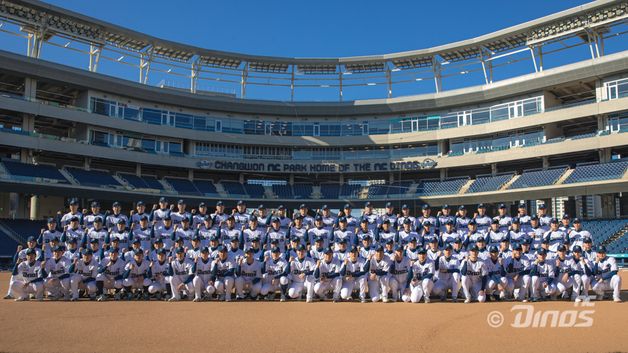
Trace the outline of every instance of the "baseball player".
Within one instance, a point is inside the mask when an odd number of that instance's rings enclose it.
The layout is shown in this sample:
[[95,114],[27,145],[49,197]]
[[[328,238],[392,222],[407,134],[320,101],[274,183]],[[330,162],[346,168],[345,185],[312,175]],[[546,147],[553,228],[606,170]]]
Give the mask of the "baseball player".
[[170,216],[171,212],[170,208],[168,206],[168,201],[162,196],[159,200],[158,205],[153,206],[153,209],[149,218],[152,222],[154,226],[159,226],[163,225],[163,220],[168,216]]
[[568,234],[571,250],[578,246],[582,247],[585,239],[592,239],[590,232],[582,228],[581,222],[579,218],[574,218],[573,223],[573,229],[570,230]]
[[245,201],[241,200],[240,199],[237,203],[236,208],[232,215],[234,216],[236,225],[237,228],[240,229],[248,223],[250,216],[247,212],[247,206]]
[[539,224],[542,229],[546,232],[550,229],[550,225],[552,218],[552,217],[547,214],[547,209],[545,204],[542,204],[538,206],[538,214]]
[[456,257],[452,256],[453,251],[453,247],[451,244],[447,244],[443,251],[443,255],[439,256],[435,264],[435,268],[437,280],[434,284],[432,293],[435,295],[440,296],[441,301],[445,301],[448,291],[451,291],[452,302],[457,302],[458,293],[459,293],[461,285],[460,270],[460,260]]
[[131,247],[130,240],[130,235],[126,228],[126,224],[124,220],[120,219],[117,223],[115,227],[110,231],[109,235],[105,239],[105,244],[108,245],[112,242],[113,239],[117,239],[120,249],[124,252]]
[[513,248],[511,256],[504,259],[502,265],[505,275],[502,279],[501,283],[503,290],[500,296],[507,299],[514,295],[515,290],[518,290],[517,295],[517,299],[521,301],[527,301],[526,295],[528,295],[531,282],[530,272],[531,268],[531,264],[527,257],[521,255],[523,249],[521,244],[517,243]]
[[609,290],[613,290],[613,302],[622,302],[620,297],[621,285],[621,278],[618,273],[618,269],[615,258],[607,256],[607,252],[605,246],[598,246],[596,259],[593,263],[592,272],[592,282],[591,280],[592,289],[597,295],[599,300],[603,299],[604,291]]
[[405,251],[402,245],[397,245],[394,249],[394,256],[390,265],[390,275],[389,286],[392,293],[392,302],[397,302],[400,298],[400,293],[403,295],[406,291],[408,279],[408,275],[412,264],[408,257],[405,256]]
[[305,244],[299,244],[296,249],[296,257],[289,258],[289,266],[290,272],[288,277],[290,284],[288,291],[288,297],[292,299],[296,299],[300,298],[305,290],[306,296],[306,302],[311,302],[314,294],[314,273],[316,269],[316,262],[310,258],[306,257],[307,251]]
[[559,224],[557,218],[552,218],[550,221],[550,229],[544,235],[544,239],[549,241],[549,251],[556,252],[558,247],[569,243],[569,240],[567,234],[559,229]]
[[511,249],[521,244],[524,240],[528,238],[528,234],[522,230],[521,226],[521,222],[518,217],[514,217],[512,220],[511,228],[508,232],[508,236],[507,237],[510,241]]
[[45,277],[45,270],[43,270],[44,264],[36,259],[37,254],[34,249],[30,248],[25,251],[26,257],[25,261],[18,260],[15,265],[12,274],[13,280],[10,284],[10,290],[16,297],[15,301],[21,301],[28,300],[30,294],[33,294],[37,300],[43,300],[44,288],[43,278]]
[[[308,245],[309,241],[307,233],[307,226],[304,225],[304,217],[299,214],[294,217],[294,225],[290,226],[287,234],[289,239],[293,239],[294,238],[298,239],[299,244]],[[314,223],[312,220],[312,224]]]
[[132,291],[136,290],[137,299],[142,298],[145,300],[149,300],[148,286],[152,283],[151,280],[152,275],[150,272],[150,265],[149,261],[144,259],[144,252],[141,248],[133,250],[133,259],[126,264],[125,271],[123,275],[123,283],[124,291],[128,300],[132,300]]
[[391,202],[387,202],[385,206],[385,213],[380,216],[379,219],[378,224],[382,225],[385,221],[389,221],[390,226],[394,228],[396,228],[397,222],[397,215],[394,211],[394,207],[392,203]]
[[77,301],[79,297],[79,289],[86,290],[91,300],[94,300],[97,291],[96,280],[98,265],[93,259],[93,252],[89,249],[85,249],[81,251],[82,259],[77,259],[70,267],[69,273],[73,273],[71,280],[71,288],[72,294],[71,301]]
[[44,290],[49,293],[48,298],[51,300],[57,300],[62,298],[69,301],[71,288],[70,283],[70,274],[69,270],[72,262],[63,256],[64,252],[63,247],[56,246],[50,250],[52,250],[52,258],[46,260],[44,269],[48,276],[44,278]]
[[537,251],[537,259],[531,268],[532,286],[532,301],[534,302],[553,295],[556,289],[554,282],[555,277],[556,278],[554,265],[550,261],[546,261],[547,252],[544,248]]
[[112,205],[112,211],[113,213],[106,216],[105,221],[105,226],[109,229],[113,228],[116,223],[121,219],[125,220],[125,224],[129,224],[129,222],[127,216],[122,213],[122,207],[120,203],[115,201]]
[[378,226],[378,222],[379,216],[375,213],[373,211],[373,204],[370,202],[366,202],[364,208],[363,213],[361,217],[361,220],[366,220],[367,222],[367,226],[369,230],[374,231]]
[[375,248],[375,253],[367,258],[367,263],[364,270],[369,272],[368,281],[369,294],[372,301],[376,302],[381,299],[384,303],[388,302],[389,283],[390,275],[389,273],[391,264],[389,258],[385,256],[383,247],[379,245]]
[[462,240],[464,237],[467,233],[468,229],[468,225],[471,220],[467,215],[467,210],[465,206],[461,204],[458,208],[458,212],[455,218],[455,225],[454,227]]
[[348,219],[345,217],[339,217],[338,222],[338,229],[333,232],[333,237],[335,245],[334,246],[334,250],[337,251],[338,249],[338,243],[343,239],[347,241],[351,246],[357,245],[357,239],[355,233],[355,231],[348,228]]
[[427,253],[425,249],[420,249],[418,252],[418,260],[413,263],[407,278],[407,287],[410,289],[403,294],[402,299],[405,302],[419,303],[423,297],[425,303],[429,303],[431,292],[433,288],[434,282],[435,267],[434,262],[427,257]]
[[91,213],[86,215],[84,215],[82,224],[85,230],[93,227],[93,223],[98,216],[102,221],[105,218],[103,214],[101,214],[100,210],[100,206],[99,202],[95,201],[93,201],[90,206]]
[[271,296],[274,296],[275,291],[279,289],[281,290],[281,301],[285,301],[287,292],[289,285],[289,281],[288,277],[289,273],[289,264],[281,255],[281,251],[279,247],[274,247],[271,251],[270,258],[266,258],[262,266],[262,286],[260,294],[266,296],[266,300],[272,300]]
[[191,220],[192,217],[190,213],[186,211],[187,206],[186,202],[182,199],[180,199],[177,203],[177,207],[176,205],[177,210],[173,212],[170,212],[170,217],[172,218],[174,226],[175,225],[180,225],[186,218],[188,221],[188,225],[190,224]]
[[492,219],[486,214],[486,208],[484,204],[480,203],[477,207],[477,214],[474,218],[474,220],[477,226],[477,231],[480,233],[487,234],[491,224],[492,223]]
[[424,204],[421,208],[422,215],[416,218],[415,223],[415,229],[419,229],[427,223],[429,223],[433,228],[434,232],[438,233],[438,221],[435,217],[431,215],[431,208],[429,204]]
[[314,293],[322,300],[328,299],[329,292],[332,292],[334,302],[339,301],[342,284],[342,280],[340,276],[341,263],[333,255],[333,250],[329,247],[325,252],[325,253],[322,261],[318,261],[314,274],[315,279],[316,277],[316,282],[314,286]]
[[348,258],[345,259],[341,268],[340,272],[342,280],[342,286],[340,292],[340,299],[348,301],[352,299],[352,293],[357,283],[359,290],[359,298],[362,303],[366,303],[366,297],[367,281],[366,277],[367,271],[365,271],[366,262],[363,258],[359,256],[359,252],[357,247],[354,247],[350,250]]
[[[361,219],[359,228],[356,230],[356,234],[357,242],[361,243],[362,238],[366,236],[375,237],[375,234],[379,232],[381,228],[377,227],[373,228],[369,228],[369,220],[366,218],[362,218],[364,219]],[[387,227],[387,229],[390,230],[390,225],[388,222]]]
[[69,223],[66,228],[61,237],[61,241],[66,243],[66,246],[68,246],[68,240],[74,239],[78,242],[82,241],[84,234],[84,230],[80,226],[79,221],[79,217],[76,216],[69,219]]
[[226,248],[224,247],[219,248],[218,257],[213,263],[211,280],[214,282],[215,291],[218,296],[218,300],[224,300],[228,302],[232,300],[231,297],[235,282],[235,272],[237,268],[236,259],[229,256]]
[[[314,227],[308,230],[308,237],[311,242],[320,237],[323,241],[322,247],[329,247],[330,237],[331,237],[330,228],[325,226],[324,219],[323,215],[318,214],[314,219]],[[333,218],[329,216],[329,220],[333,223]],[[311,243],[311,247],[315,246]]]
[[[262,287],[261,279],[262,277],[262,264],[255,256],[255,247],[250,247],[245,252],[245,259],[239,263],[236,273],[235,284],[237,299],[245,299],[245,290],[248,290],[248,295],[250,299],[257,299]],[[255,245],[256,246],[260,245],[258,240]]]
[[[397,241],[398,239],[398,233],[392,228],[388,219],[383,221],[380,228],[376,229],[374,234],[370,234],[370,232],[366,234],[358,235],[358,240],[363,240],[367,234],[372,238],[376,240],[380,244],[384,244],[390,240]],[[411,221],[408,220],[400,232],[404,237],[408,239],[412,237],[418,238],[418,235],[412,229]]]
[[93,240],[97,240],[98,248],[102,247],[108,234],[107,230],[103,228],[103,220],[99,217],[94,218],[92,225],[94,227],[87,229],[81,241],[81,247],[86,248],[88,243],[89,243]]
[[252,239],[256,238],[261,240],[265,235],[266,231],[266,227],[260,227],[258,224],[259,222],[257,217],[251,217],[248,225],[242,232],[242,241],[240,244],[241,250],[246,250],[250,248]]
[[151,249],[153,244],[151,244],[153,233],[153,228],[149,227],[149,223],[148,216],[144,215],[144,216],[140,217],[138,227],[131,231],[130,240],[136,239],[140,239],[140,244],[142,249]]
[[402,228],[403,224],[406,220],[407,219],[409,219],[412,225],[415,229],[417,229],[416,224],[417,222],[415,217],[411,216],[409,207],[408,206],[404,204],[401,209],[402,213],[398,218],[397,216],[397,222],[396,227],[398,230]]
[[[144,216],[149,220],[150,220],[150,216],[151,215],[146,212],[146,206],[144,202],[139,200],[136,204],[136,210],[131,212],[129,220],[131,225],[130,227],[132,232],[133,231],[139,228],[140,219],[144,217]],[[152,228],[153,224],[148,225]]]
[[200,256],[195,259],[195,262],[192,268],[192,272],[194,275],[193,282],[195,296],[193,300],[195,302],[199,302],[203,300],[203,295],[205,292],[207,297],[211,297],[216,291],[212,278],[212,271],[213,261],[209,257],[209,249],[206,247],[200,251]]
[[[486,298],[490,300],[492,294],[495,300],[499,300],[500,298],[498,291],[498,288],[501,292],[501,285],[502,281],[501,280],[505,275],[501,262],[502,260],[499,255],[499,249],[495,246],[491,246],[489,249],[489,258],[486,260],[484,262],[487,272],[487,282],[484,290],[486,294]],[[500,297],[503,298],[503,295]]]
[[281,251],[285,251],[286,247],[287,236],[285,231],[281,229],[280,219],[277,217],[273,217],[271,220],[271,227],[266,234],[265,238],[267,242],[266,249],[270,250],[270,243],[273,239],[278,241],[278,246]]
[[469,250],[469,254],[467,259],[463,260],[461,268],[461,278],[463,291],[466,299],[465,299],[464,303],[469,303],[473,300],[477,300],[479,302],[484,302],[486,299],[485,291],[488,279],[488,270],[484,261],[481,260],[478,256],[479,249],[476,245]]
[[123,259],[119,259],[119,249],[113,247],[108,253],[108,257],[102,259],[98,268],[98,273],[96,277],[97,297],[97,301],[105,301],[107,298],[106,292],[110,290],[115,290],[114,300],[120,300],[120,291],[123,286],[123,275],[125,271],[126,264]]
[[169,277],[170,281],[170,286],[172,293],[172,297],[167,301],[177,301],[181,300],[181,294],[185,291],[189,294],[191,300],[191,295],[194,291],[194,286],[192,282],[194,278],[194,273],[192,272],[194,263],[187,258],[183,247],[177,247],[175,250],[175,258],[170,263]]
[[52,257],[52,253],[51,249],[50,242],[54,239],[60,240],[63,234],[57,230],[57,223],[55,218],[50,217],[47,221],[47,228],[42,231],[37,241],[37,242],[42,248],[45,254],[45,258],[47,259]]
[[[190,226],[190,218],[185,217],[180,220],[181,223],[175,226],[176,230],[173,234],[173,237],[178,238],[182,238],[184,242],[184,247],[191,247],[191,239],[195,236],[195,231]],[[173,217],[173,223],[175,221]]]
[[575,302],[581,302],[583,297],[588,297],[592,273],[591,269],[592,263],[582,254],[582,250],[580,246],[576,245],[572,251],[573,260],[572,265],[572,270],[571,274],[574,280],[573,295]]
[[161,248],[156,251],[156,259],[151,262],[151,275],[152,273],[151,283],[148,288],[149,294],[155,296],[157,300],[161,300],[163,296],[164,291],[166,291],[166,295],[170,296],[172,293],[170,285],[170,265],[167,260],[167,251],[163,248]]
[[573,268],[574,266],[572,257],[566,254],[567,249],[565,245],[559,245],[557,251],[555,259],[555,273],[556,277],[555,281],[556,289],[555,295],[560,295],[562,299],[569,299],[569,290],[573,288],[575,281],[572,275]]
[[493,246],[499,247],[500,243],[505,239],[508,239],[508,232],[503,230],[502,229],[498,219],[491,220],[490,228],[487,233],[486,238],[487,247],[490,249]]
[[507,213],[507,208],[505,204],[501,203],[498,207],[498,216],[494,217],[493,219],[498,221],[499,229],[499,231],[503,233],[507,233],[510,228],[510,226],[512,222],[512,217],[510,217]]
[[78,221],[83,217],[82,213],[78,211],[79,205],[79,203],[77,199],[71,199],[69,202],[69,212],[63,215],[60,221],[60,226],[61,226],[64,231],[72,218],[76,218],[78,223]]

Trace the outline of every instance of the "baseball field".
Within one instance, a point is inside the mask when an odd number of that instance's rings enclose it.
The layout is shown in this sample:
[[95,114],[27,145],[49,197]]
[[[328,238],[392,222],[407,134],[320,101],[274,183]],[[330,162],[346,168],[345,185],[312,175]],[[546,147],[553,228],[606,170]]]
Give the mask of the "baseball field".
[[[0,352],[247,352],[432,352],[605,352],[628,352],[628,271],[622,271],[622,304],[605,301],[576,306],[573,302],[554,301],[529,304],[514,302],[455,304],[434,301],[430,304],[378,303],[373,304],[320,302],[308,304],[301,302],[205,302],[201,303],[183,302],[172,303],[164,302],[17,302],[0,299]],[[0,292],[6,293],[10,274],[4,271],[0,276]],[[512,327],[514,323],[524,327]]]

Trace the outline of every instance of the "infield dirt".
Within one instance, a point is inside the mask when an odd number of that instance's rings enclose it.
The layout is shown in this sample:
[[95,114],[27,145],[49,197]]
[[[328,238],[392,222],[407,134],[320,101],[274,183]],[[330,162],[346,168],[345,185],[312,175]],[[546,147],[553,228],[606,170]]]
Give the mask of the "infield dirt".
[[[628,303],[592,302],[593,306],[575,306],[573,302],[553,301],[530,304],[534,312],[553,310],[592,310],[593,326],[586,328],[571,327],[511,328],[518,310],[511,311],[516,302],[457,304],[434,301],[430,304],[380,303],[344,303],[320,302],[308,304],[301,302],[201,302],[89,302],[18,302],[0,299],[0,352],[289,352],[534,352],[628,352]],[[494,328],[487,323],[488,314],[495,311],[502,313],[504,320],[500,327]],[[628,271],[622,271],[623,301],[628,300]],[[10,273],[0,273],[0,292],[6,294]]]

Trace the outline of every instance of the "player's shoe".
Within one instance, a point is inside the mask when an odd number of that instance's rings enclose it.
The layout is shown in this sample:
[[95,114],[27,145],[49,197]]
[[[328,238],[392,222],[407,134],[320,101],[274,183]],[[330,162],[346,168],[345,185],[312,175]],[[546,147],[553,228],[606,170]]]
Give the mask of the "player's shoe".
[[19,302],[23,301],[27,301],[29,299],[22,297],[14,299],[14,301]]
[[97,301],[101,302],[106,301],[106,297],[103,293],[102,295],[98,296]]
[[367,302],[366,298],[360,298],[360,302],[362,303],[366,303]]
[[617,303],[621,303],[623,302],[621,298],[615,298],[614,297],[613,302]]
[[282,295],[281,293],[280,302],[284,302],[286,301],[286,297],[283,293]]
[[72,302],[78,301],[78,298],[73,297],[69,300]]
[[453,303],[457,303],[458,302],[458,298],[457,297],[453,297],[451,301]]
[[12,296],[9,294],[8,294],[5,296],[4,297],[5,300],[14,299],[13,296]]
[[155,299],[158,301],[161,301],[162,299],[162,294],[161,292],[157,292],[155,295]]
[[570,300],[569,295],[566,291],[562,293],[561,298],[563,300],[569,301]]
[[424,296],[424,303],[430,303],[430,299],[429,296]]
[[465,299],[464,303],[467,304],[471,303],[471,300],[467,298],[468,299]]
[[388,303],[389,301],[388,297],[383,297],[382,300],[383,303]]
[[203,300],[200,298],[195,298],[191,301],[196,302],[200,302]]
[[173,302],[180,301],[180,299],[172,297],[173,298],[169,298],[168,301],[169,302]]
[[309,297],[305,299],[306,303],[310,303],[314,300],[313,299]]
[[582,300],[580,297],[576,297],[574,300],[575,303],[579,303],[583,301]]

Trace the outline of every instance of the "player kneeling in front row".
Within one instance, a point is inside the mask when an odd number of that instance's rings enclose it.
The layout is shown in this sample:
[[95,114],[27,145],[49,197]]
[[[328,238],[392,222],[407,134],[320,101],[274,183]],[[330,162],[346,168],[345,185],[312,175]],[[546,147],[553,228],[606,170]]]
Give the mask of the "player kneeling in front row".
[[333,300],[335,302],[339,301],[341,286],[342,288],[342,281],[340,275],[341,264],[338,259],[334,258],[332,249],[328,248],[325,252],[323,259],[317,263],[317,267],[314,273],[314,277],[316,278],[316,283],[314,286],[314,291],[321,300],[328,299],[329,292],[332,292]]
[[115,294],[114,296],[115,300],[120,300],[120,291],[123,286],[123,274],[125,270],[125,262],[121,259],[119,259],[119,250],[116,248],[112,248],[109,252],[109,256],[103,259],[98,269],[98,273],[96,277],[96,281],[98,301],[102,301],[106,300],[108,290],[115,290]]
[[69,272],[73,274],[71,278],[71,286],[72,296],[71,301],[77,301],[79,297],[79,289],[86,291],[92,301],[94,300],[97,291],[96,280],[98,265],[93,259],[93,254],[91,249],[82,249],[82,258],[76,260],[70,268]]
[[172,292],[170,286],[170,265],[167,260],[167,252],[165,248],[156,249],[156,261],[151,261],[151,275],[152,273],[151,283],[148,288],[149,294],[155,296],[157,300],[161,300],[165,291],[167,296],[171,295]]
[[384,255],[384,250],[382,246],[378,245],[375,250],[374,254],[369,256],[365,269],[365,271],[369,271],[368,283],[369,295],[373,303],[381,300],[384,302],[388,302],[388,298],[390,274],[389,275],[390,266],[390,262],[388,257]]
[[514,297],[516,290],[517,294],[517,300],[526,301],[531,281],[530,272],[530,264],[526,257],[521,256],[522,247],[520,244],[516,244],[513,248],[511,257],[506,258],[503,262],[503,269],[505,273],[505,276],[501,278],[503,291],[501,297],[507,299]]
[[395,302],[400,299],[400,293],[403,295],[408,287],[408,274],[412,265],[408,257],[405,256],[405,251],[402,245],[397,245],[394,249],[394,255],[390,267],[390,275],[389,286],[392,293],[392,301]]
[[132,293],[135,289],[136,299],[140,299],[149,300],[148,286],[151,284],[151,277],[149,261],[144,259],[144,253],[141,248],[134,250],[133,259],[127,263],[123,277],[123,285],[127,300],[131,300],[133,298]]
[[402,298],[404,302],[419,303],[423,297],[425,303],[429,303],[432,289],[433,290],[435,269],[434,261],[428,258],[427,251],[421,248],[418,252],[418,259],[413,263],[407,278],[409,290],[404,294]]
[[26,249],[26,260],[24,261],[19,260],[17,261],[12,273],[13,274],[10,291],[16,297],[15,301],[21,301],[28,300],[30,295],[33,294],[37,300],[43,300],[44,285],[43,280],[43,273],[46,273],[42,268],[42,263],[36,260],[37,255],[35,249]]
[[352,299],[352,294],[357,283],[359,290],[359,298],[362,303],[366,302],[367,281],[365,268],[366,264],[364,260],[358,255],[359,251],[357,247],[353,247],[350,252],[348,258],[345,260],[341,269],[342,283],[340,294],[341,299],[348,301]]
[[603,246],[598,246],[596,258],[593,264],[592,272],[593,278],[592,283],[592,289],[598,296],[597,300],[602,300],[606,290],[613,290],[613,302],[621,302],[620,294],[621,286],[621,278],[618,273],[618,269],[615,258],[606,256],[606,248]]
[[261,295],[266,296],[266,300],[271,300],[277,290],[281,290],[281,301],[285,301],[289,283],[288,277],[289,271],[289,266],[287,261],[281,257],[281,253],[278,247],[274,247],[271,251],[271,258],[265,260],[262,266],[262,282]]
[[306,256],[306,246],[303,244],[299,244],[296,250],[297,258],[291,258],[289,265],[290,271],[289,275],[290,285],[288,291],[288,297],[292,299],[300,299],[305,290],[306,296],[306,302],[311,302],[314,294],[314,283],[315,285],[314,273],[316,269],[316,263],[310,258]]
[[72,263],[70,260],[63,256],[66,248],[59,246],[55,246],[52,250],[52,257],[45,262],[45,266],[44,268],[48,275],[44,280],[44,288],[47,293],[50,300],[57,300],[62,298],[69,301],[71,289],[70,280],[71,276],[69,270]]
[[463,291],[465,295],[465,303],[469,303],[474,300],[480,302],[484,302],[486,299],[485,291],[488,278],[488,272],[485,263],[478,258],[479,249],[477,246],[473,246],[470,250],[468,259],[463,260],[461,271]]
[[437,280],[434,284],[433,294],[439,296],[442,302],[446,300],[448,290],[450,290],[452,302],[457,302],[458,293],[459,293],[461,285],[460,272],[460,262],[457,257],[452,256],[453,248],[451,244],[447,244],[443,252],[443,255],[438,258],[435,267]]
[[553,295],[556,291],[556,287],[554,283],[555,277],[554,264],[551,264],[550,261],[546,261],[547,251],[544,249],[540,249],[537,254],[537,258],[531,268],[532,286],[532,301],[537,301]]
[[218,296],[218,300],[224,300],[228,302],[231,301],[232,292],[235,284],[235,273],[237,266],[235,257],[228,257],[227,248],[223,246],[219,246],[218,258],[213,263],[211,280],[214,283],[215,291]]
[[192,271],[195,276],[193,280],[194,290],[195,296],[193,302],[199,302],[203,300],[203,295],[207,298],[211,298],[215,291],[214,283],[212,280],[212,270],[213,262],[209,257],[209,249],[205,247],[201,249],[200,256],[196,258]]
[[246,290],[250,299],[257,299],[262,287],[261,279],[262,277],[262,263],[257,260],[254,255],[256,249],[250,248],[246,250],[244,260],[241,260],[236,271],[236,275],[235,284],[237,299],[242,299],[246,298],[245,292]]
[[170,262],[170,285],[172,293],[172,297],[168,301],[177,301],[181,300],[181,296],[185,291],[191,300],[194,290],[194,286],[192,282],[194,277],[192,270],[193,268],[193,262],[186,257],[185,250],[183,247],[177,247],[175,251],[175,259]]

